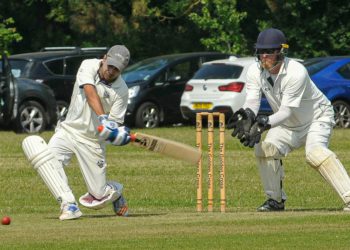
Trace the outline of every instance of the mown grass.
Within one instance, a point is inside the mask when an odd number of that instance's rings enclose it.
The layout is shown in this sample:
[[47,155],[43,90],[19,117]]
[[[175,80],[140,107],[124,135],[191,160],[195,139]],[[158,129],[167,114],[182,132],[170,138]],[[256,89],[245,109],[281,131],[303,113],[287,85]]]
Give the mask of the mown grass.
[[[305,163],[303,149],[298,150],[289,155],[284,162],[286,176],[285,189],[289,197],[285,212],[271,213],[255,213],[256,207],[265,201],[252,150],[242,146],[226,131],[226,173],[227,213],[221,214],[218,210],[219,189],[215,189],[215,213],[195,213],[196,201],[196,166],[180,161],[171,159],[130,145],[123,147],[108,147],[108,178],[123,183],[130,208],[130,217],[122,218],[113,216],[111,208],[95,211],[82,208],[84,215],[80,220],[61,222],[57,219],[59,212],[59,207],[40,178],[27,162],[21,148],[21,142],[26,135],[19,135],[9,132],[0,132],[0,216],[9,215],[13,219],[10,226],[0,226],[0,249],[331,249],[348,249],[350,245],[350,214],[342,212],[342,202],[331,188],[323,180],[318,173]],[[350,130],[336,129],[330,147],[339,157],[350,173]],[[175,127],[142,131],[152,134],[195,145],[195,129],[191,127]],[[70,184],[77,198],[86,192],[77,162],[75,158],[66,170]],[[46,132],[40,135],[47,140],[52,136],[52,132]],[[215,187],[218,187],[218,168],[215,169]]]

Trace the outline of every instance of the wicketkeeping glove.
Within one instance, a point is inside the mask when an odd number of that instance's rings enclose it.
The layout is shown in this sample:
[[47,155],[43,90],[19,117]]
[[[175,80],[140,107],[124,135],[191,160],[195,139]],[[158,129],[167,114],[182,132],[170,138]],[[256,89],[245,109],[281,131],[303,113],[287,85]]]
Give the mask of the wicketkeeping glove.
[[227,128],[229,129],[233,128],[232,137],[237,137],[242,143],[246,140],[250,130],[253,124],[255,119],[255,115],[253,111],[251,109],[247,108],[245,109],[241,108],[233,114],[228,123]]
[[267,130],[271,128],[271,126],[272,125],[268,124],[269,120],[268,116],[264,115],[259,115],[256,119],[255,123],[253,125],[250,130],[249,135],[249,141],[245,143],[243,143],[245,146],[254,147],[255,144],[260,142],[262,133]]

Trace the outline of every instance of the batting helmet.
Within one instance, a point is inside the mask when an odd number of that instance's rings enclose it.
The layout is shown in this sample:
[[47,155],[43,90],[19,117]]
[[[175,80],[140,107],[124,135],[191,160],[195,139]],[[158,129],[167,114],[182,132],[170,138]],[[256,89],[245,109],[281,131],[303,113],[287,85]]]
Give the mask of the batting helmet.
[[266,29],[259,34],[257,39],[257,43],[255,45],[255,49],[265,49],[284,48],[288,48],[288,45],[286,44],[286,40],[285,36],[283,32],[277,29],[271,28],[267,29]]

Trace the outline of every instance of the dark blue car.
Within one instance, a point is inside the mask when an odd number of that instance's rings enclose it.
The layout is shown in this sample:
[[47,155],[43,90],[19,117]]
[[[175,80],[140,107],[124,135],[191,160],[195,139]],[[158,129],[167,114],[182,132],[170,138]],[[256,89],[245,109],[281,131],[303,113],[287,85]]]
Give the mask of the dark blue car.
[[350,128],[350,56],[336,56],[338,57],[332,56],[334,57],[326,57],[314,58],[306,60],[303,63],[309,72],[310,76],[313,81],[318,87],[328,98],[332,102],[335,112],[336,127],[346,128]]

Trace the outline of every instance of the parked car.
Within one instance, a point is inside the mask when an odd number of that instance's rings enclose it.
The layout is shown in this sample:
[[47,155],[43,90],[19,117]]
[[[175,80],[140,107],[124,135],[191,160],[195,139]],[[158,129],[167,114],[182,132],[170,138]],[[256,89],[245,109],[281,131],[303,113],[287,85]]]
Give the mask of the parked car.
[[350,56],[334,56],[328,57],[313,58],[305,61],[304,63],[311,77],[314,82],[322,91],[328,98],[332,102],[335,112],[335,119],[337,127],[346,128],[350,128]]
[[186,83],[204,62],[219,59],[228,58],[231,54],[215,52],[198,52],[194,53],[188,53],[167,55],[145,59],[130,66],[123,72],[122,76],[126,82],[129,88],[129,101],[126,116],[126,125],[144,128],[152,128],[157,127],[162,124],[171,123],[181,123],[183,121],[180,109],[180,100]]
[[[187,83],[181,99],[180,108],[184,119],[194,122],[197,111],[198,112],[220,112],[225,113],[226,119],[229,119],[235,111],[242,107],[245,101],[246,93],[246,74],[249,66],[255,62],[255,57],[246,57],[238,58],[233,56],[227,59],[208,62],[204,63],[200,69],[195,74]],[[260,113],[270,114],[272,111],[265,98],[263,98],[260,108]]]
[[[199,69],[191,80],[187,84],[181,99],[181,111],[185,119],[194,120],[196,112],[208,111],[212,112],[216,111],[226,113],[229,118],[232,113],[243,105],[245,94],[245,76],[247,67],[255,61],[253,56],[248,58],[233,58],[226,60],[220,60],[206,63]],[[331,57],[315,58],[304,61],[296,58],[299,62],[303,63],[308,71],[311,78],[316,85],[327,97],[332,102],[335,112],[336,127],[350,128],[350,57],[344,57]],[[268,114],[272,112],[267,100],[263,97],[259,112],[262,114]]]
[[57,107],[53,91],[47,86],[29,79],[19,78],[14,78],[12,74],[10,65],[7,57],[4,53],[1,58],[0,73],[1,78],[0,83],[0,124],[5,128],[9,127],[17,132],[38,133],[50,128],[57,123]]
[[9,60],[12,68],[13,76],[32,79],[37,82],[42,83],[50,87],[54,91],[60,116],[65,117],[70,101],[76,76],[77,71],[82,61],[91,58],[100,58],[107,53],[107,47],[88,48],[72,47],[47,47],[38,52],[18,54],[9,56]]

